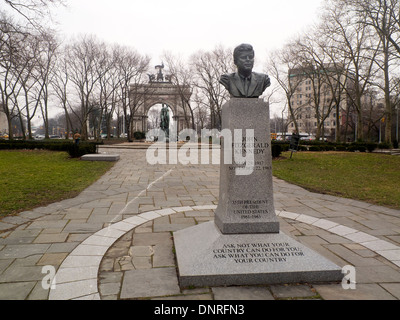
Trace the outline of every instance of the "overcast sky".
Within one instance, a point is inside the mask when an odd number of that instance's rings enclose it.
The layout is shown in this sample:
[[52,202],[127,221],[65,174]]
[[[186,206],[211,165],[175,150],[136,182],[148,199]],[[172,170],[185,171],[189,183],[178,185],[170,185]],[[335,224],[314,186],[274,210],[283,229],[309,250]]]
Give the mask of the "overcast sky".
[[[67,6],[52,8],[53,21],[58,22],[55,26],[62,38],[67,40],[81,34],[95,34],[99,39],[111,44],[116,43],[133,47],[140,53],[148,55],[152,58],[151,64],[155,66],[162,62],[162,56],[164,52],[169,52],[176,56],[186,58],[200,50],[213,50],[218,44],[230,49],[242,43],[251,43],[256,51],[256,63],[254,71],[259,72],[264,72],[268,53],[281,47],[289,40],[305,30],[312,24],[318,21],[320,9],[325,0],[195,0],[66,0]],[[285,103],[271,104],[271,116],[280,113]]]
[[220,44],[226,47],[234,47],[241,43],[249,43],[253,45],[256,52],[257,66],[263,66],[268,51],[279,47],[293,36],[300,32],[313,22],[317,21],[319,8],[323,2],[322,0],[203,0],[67,0],[68,7],[55,10],[55,19],[59,22],[58,29],[67,37],[80,34],[94,34],[106,42],[123,44],[131,46],[143,54],[151,55],[153,64],[159,64],[163,52],[168,51],[173,54],[185,57],[201,49],[211,50]]

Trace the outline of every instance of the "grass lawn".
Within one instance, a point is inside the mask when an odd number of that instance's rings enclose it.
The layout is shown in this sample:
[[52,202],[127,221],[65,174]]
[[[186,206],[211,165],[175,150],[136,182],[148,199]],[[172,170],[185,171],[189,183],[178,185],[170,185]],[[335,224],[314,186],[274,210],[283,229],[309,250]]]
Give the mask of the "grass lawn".
[[356,199],[383,206],[400,209],[400,157],[387,155],[370,153],[328,152],[301,152],[293,154],[293,160],[290,160],[290,153],[283,153],[284,159],[273,160],[273,172],[274,176],[291,183],[301,186],[310,191]]
[[1,183],[0,196],[0,217],[5,215],[12,214],[31,209],[51,203],[76,196],[87,187],[96,181],[114,165],[108,162],[88,162],[70,158],[66,152],[34,151],[9,151],[5,150],[0,152],[0,179]]

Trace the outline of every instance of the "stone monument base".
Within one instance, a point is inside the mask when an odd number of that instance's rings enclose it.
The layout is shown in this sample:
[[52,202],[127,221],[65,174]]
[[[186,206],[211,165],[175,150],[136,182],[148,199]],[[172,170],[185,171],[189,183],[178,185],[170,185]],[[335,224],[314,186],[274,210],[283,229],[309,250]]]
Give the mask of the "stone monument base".
[[[221,152],[219,202],[215,214],[215,223],[223,234],[279,233],[280,227],[275,213],[273,197],[272,160],[269,113],[269,104],[260,99],[245,99],[233,98],[222,106],[222,113]],[[244,164],[238,161],[240,157],[244,157]]]
[[223,235],[213,221],[196,226],[174,232],[174,238],[179,274],[180,283],[181,287],[196,286],[252,285],[315,282],[337,282],[343,279],[341,268],[314,251],[306,247],[290,237],[282,233],[274,234],[247,234]]
[[120,158],[120,156],[116,154],[86,154],[81,157],[81,160],[86,161],[107,161],[111,162],[118,161]]

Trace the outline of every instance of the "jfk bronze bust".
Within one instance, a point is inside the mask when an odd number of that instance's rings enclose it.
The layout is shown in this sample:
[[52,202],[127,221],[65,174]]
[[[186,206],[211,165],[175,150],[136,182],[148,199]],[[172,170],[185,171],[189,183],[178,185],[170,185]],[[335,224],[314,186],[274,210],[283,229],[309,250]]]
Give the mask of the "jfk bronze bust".
[[248,44],[242,44],[234,49],[234,62],[237,67],[237,72],[232,74],[224,75],[221,77],[220,82],[228,91],[233,98],[259,98],[271,84],[270,79],[267,75],[253,72],[255,53],[253,47]]

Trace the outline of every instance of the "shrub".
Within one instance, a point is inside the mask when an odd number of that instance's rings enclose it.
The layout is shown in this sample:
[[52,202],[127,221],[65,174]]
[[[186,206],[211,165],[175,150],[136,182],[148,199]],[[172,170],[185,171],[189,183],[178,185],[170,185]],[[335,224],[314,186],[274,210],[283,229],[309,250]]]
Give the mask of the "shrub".
[[290,145],[285,141],[273,141],[271,146],[278,145],[281,147],[281,152],[284,152],[289,151]]
[[399,147],[399,142],[396,140],[394,140],[393,143],[393,148],[398,149]]
[[333,145],[326,145],[322,148],[324,148],[324,151],[334,151],[335,150],[335,146]]
[[365,152],[368,150],[369,152],[373,152],[378,146],[376,143],[370,142],[355,142],[348,146],[348,151],[353,152],[357,151],[361,152]]
[[85,154],[96,153],[97,151],[97,145],[102,143],[88,142],[82,142],[78,145],[76,145],[71,141],[64,141],[60,140],[56,141],[28,141],[15,140],[11,141],[0,141],[0,149],[16,150],[27,149],[33,150],[36,149],[43,149],[53,151],[66,151],[72,157],[80,157]]
[[279,157],[280,156],[282,152],[282,148],[280,144],[272,144],[272,157],[275,158]]
[[349,146],[348,145],[347,151],[351,152],[355,152],[358,151],[358,147],[353,145]]
[[146,135],[144,132],[141,132],[137,131],[136,133],[135,131],[133,135],[136,140],[138,140],[145,139]]
[[347,151],[347,146],[343,145],[337,145],[335,149],[337,151]]
[[362,152],[366,152],[367,148],[366,149],[365,145],[358,144],[355,144],[351,145],[346,149],[350,152],[355,152],[357,151]]
[[381,143],[378,145],[379,150],[380,149],[390,149],[391,147],[391,145],[385,142]]
[[96,144],[92,143],[81,143],[79,144],[69,144],[68,147],[67,151],[69,155],[73,158],[78,158],[86,154],[93,154],[97,153],[97,148]]
[[366,143],[366,150],[367,148],[368,152],[373,152],[376,148],[377,150],[378,145],[377,143]]
[[321,151],[321,147],[319,146],[314,145],[309,147],[309,151],[316,152],[317,152]]
[[290,145],[288,144],[281,144],[282,151],[284,152],[289,151]]

